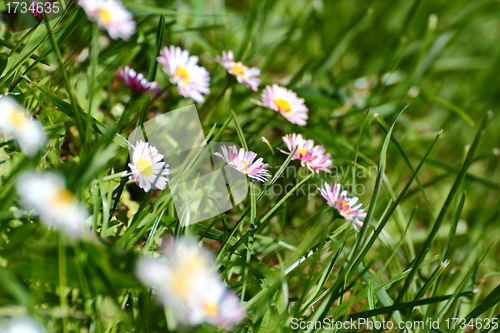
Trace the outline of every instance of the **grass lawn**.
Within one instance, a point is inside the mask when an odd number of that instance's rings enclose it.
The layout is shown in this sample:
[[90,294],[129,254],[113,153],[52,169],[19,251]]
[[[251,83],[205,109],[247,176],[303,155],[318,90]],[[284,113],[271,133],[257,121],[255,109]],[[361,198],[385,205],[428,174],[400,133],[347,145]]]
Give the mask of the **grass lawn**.
[[70,1],[0,2],[0,183],[0,333],[256,332],[493,332],[500,327],[500,204],[500,42],[500,2],[491,0],[392,0],[240,0],[90,0]]

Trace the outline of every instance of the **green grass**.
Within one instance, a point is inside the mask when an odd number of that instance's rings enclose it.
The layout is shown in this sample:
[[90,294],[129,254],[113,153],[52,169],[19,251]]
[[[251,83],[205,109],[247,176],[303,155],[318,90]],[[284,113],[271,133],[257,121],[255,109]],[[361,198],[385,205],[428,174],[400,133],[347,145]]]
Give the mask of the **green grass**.
[[[140,1],[124,1],[137,23],[137,33],[128,41],[107,39],[106,32],[89,22],[83,10],[71,6],[61,18],[14,34],[4,24],[0,29],[0,85],[40,119],[51,140],[42,155],[33,160],[25,158],[13,141],[0,144],[0,319],[29,313],[51,332],[170,332],[164,310],[134,275],[134,265],[139,255],[158,251],[164,235],[194,234],[213,252],[219,272],[247,308],[247,316],[234,332],[290,332],[293,317],[312,322],[332,317],[337,321],[361,318],[399,322],[441,319],[440,331],[428,327],[411,332],[489,332],[475,327],[447,329],[447,318],[500,318],[500,248],[497,242],[500,232],[499,102],[500,46],[498,42],[500,3],[491,0],[383,1],[278,0],[266,1]],[[181,98],[155,60],[161,47],[178,44],[200,58],[200,64],[211,72],[210,95],[197,107],[208,141],[233,142],[258,153],[271,167],[272,179],[265,184],[250,184],[250,196],[240,205],[220,216],[186,227],[180,227],[170,192],[144,194],[137,186],[113,174],[128,170],[127,136],[135,128],[156,115],[192,104],[191,100]],[[19,172],[30,168],[58,170],[66,175],[69,187],[89,209],[95,241],[74,242],[40,224],[38,219],[22,211],[13,185]],[[224,50],[234,50],[236,59],[261,69],[262,88],[275,82],[296,91],[310,109],[307,127],[296,126],[251,101],[261,96],[238,83],[213,59]],[[278,152],[283,134],[300,133],[328,149],[339,172],[293,175],[286,171],[300,165]],[[356,189],[368,215],[359,233],[339,219],[314,190],[325,181],[342,183]],[[117,70],[128,64],[166,88],[169,96],[158,101],[133,92],[114,77]],[[182,328],[178,331],[217,332],[221,329],[205,324],[192,329]],[[77,62],[77,56],[89,48],[89,58]],[[114,110],[124,108],[120,117]]]

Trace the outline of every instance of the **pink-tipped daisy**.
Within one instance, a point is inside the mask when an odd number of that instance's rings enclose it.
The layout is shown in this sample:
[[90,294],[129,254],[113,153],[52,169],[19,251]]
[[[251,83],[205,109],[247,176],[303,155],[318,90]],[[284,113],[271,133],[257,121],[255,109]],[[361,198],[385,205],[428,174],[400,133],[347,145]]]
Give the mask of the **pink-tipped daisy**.
[[263,158],[259,158],[254,163],[254,159],[258,156],[255,152],[250,151],[246,152],[243,148],[240,148],[239,153],[237,146],[229,146],[229,152],[226,146],[221,146],[222,154],[218,152],[215,152],[214,155],[222,159],[238,171],[245,174],[249,177],[263,182],[267,181],[267,177],[271,176],[267,170],[268,164],[263,163]]
[[196,56],[189,56],[189,51],[183,50],[179,47],[171,46],[169,48],[165,47],[160,53],[161,55],[156,59],[163,67],[164,72],[170,76],[171,83],[177,85],[177,89],[180,95],[186,98],[190,98],[199,103],[205,102],[204,96],[210,92],[209,85],[210,78],[209,73],[204,67],[197,65],[199,58]]
[[330,168],[332,167],[331,153],[326,153],[325,155],[326,150],[324,146],[316,145],[311,152],[311,160],[306,163],[307,168],[314,172],[319,173],[319,171],[324,171],[329,173],[331,172]]
[[261,81],[257,76],[261,75],[260,74],[260,69],[254,67],[250,68],[244,65],[240,62],[234,62],[234,56],[232,51],[222,51],[223,57],[216,56],[216,61],[226,68],[229,74],[236,76],[238,82],[244,84],[251,89],[256,92]]
[[147,142],[140,140],[136,144],[132,153],[132,163],[129,164],[132,174],[129,178],[131,180],[135,180],[140,188],[142,188],[145,192],[149,192],[153,186],[160,190],[164,190],[168,181],[168,177],[164,177],[170,173],[169,165],[162,161],[165,155],[160,154],[156,148],[152,146]]
[[358,201],[358,197],[347,198],[347,191],[345,190],[341,192],[341,186],[339,183],[335,183],[334,186],[325,182],[324,188],[318,188],[318,193],[326,200],[328,205],[336,209],[345,220],[352,222],[355,229],[358,230],[358,226],[359,227],[363,226],[363,222],[359,219],[364,219],[366,216],[365,210],[361,208],[362,204],[360,202],[358,205],[354,206]]
[[295,133],[286,135],[282,138],[288,150],[288,152],[279,148],[277,149],[288,155],[297,148],[291,160],[300,160],[303,167],[306,167],[312,171],[318,173],[321,171],[330,172],[330,168],[332,165],[331,156],[329,153],[325,154],[326,148],[320,145],[314,145],[314,141],[311,139],[307,140],[303,138],[301,134],[296,134]]
[[142,93],[151,92],[156,96],[161,95],[162,90],[155,81],[150,82],[145,78],[143,74],[139,73],[136,73],[134,69],[133,69],[128,66],[123,67],[125,68],[120,68],[117,75],[123,82],[131,88]]
[[272,86],[267,86],[262,93],[261,98],[263,104],[270,109],[280,113],[285,118],[292,123],[302,126],[306,125],[308,117],[308,109],[304,103],[304,99],[298,97],[296,93],[274,83]]
[[122,3],[118,0],[80,0],[76,3],[83,8],[91,21],[97,21],[99,27],[106,29],[109,35],[113,39],[117,39],[119,38],[127,40],[135,33],[136,26],[131,13],[126,10]]

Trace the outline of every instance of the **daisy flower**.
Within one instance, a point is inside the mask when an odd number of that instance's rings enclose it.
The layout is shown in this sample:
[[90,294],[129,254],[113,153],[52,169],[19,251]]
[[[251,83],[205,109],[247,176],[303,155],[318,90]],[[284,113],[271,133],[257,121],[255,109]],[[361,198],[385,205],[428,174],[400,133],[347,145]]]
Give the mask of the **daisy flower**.
[[215,152],[214,155],[222,159],[232,167],[241,173],[245,174],[249,177],[263,182],[267,181],[267,177],[271,176],[267,170],[268,164],[263,163],[263,158],[259,158],[254,163],[254,159],[258,156],[256,153],[251,151],[247,152],[242,148],[240,148],[239,153],[237,146],[229,146],[229,152],[226,146],[221,146],[222,154],[218,152]]
[[175,317],[181,324],[195,326],[205,322],[227,329],[241,321],[245,317],[245,312],[235,294],[226,287],[220,278],[212,269],[212,257],[191,238],[182,238],[171,243],[171,249],[165,253],[168,261],[146,257],[141,258],[136,265],[136,275],[145,285],[155,288],[158,296],[162,303],[172,311]]
[[347,198],[347,191],[345,190],[341,192],[341,186],[339,183],[335,183],[334,186],[325,182],[324,188],[318,188],[318,193],[326,200],[328,205],[336,209],[340,214],[343,218],[350,222],[352,222],[356,230],[364,224],[360,219],[364,219],[366,216],[365,210],[361,208],[362,204],[360,202],[358,205],[354,206],[358,201],[358,197]]
[[133,162],[129,164],[132,174],[129,178],[131,180],[135,180],[140,188],[142,188],[145,192],[149,192],[153,186],[160,190],[164,190],[169,179],[164,176],[169,174],[169,165],[162,161],[165,155],[160,154],[156,148],[152,146],[147,142],[140,140],[136,144],[133,150],[131,158]]
[[330,153],[325,154],[326,148],[320,145],[315,145],[312,139],[307,140],[303,138],[301,134],[296,134],[294,133],[283,136],[282,139],[288,150],[286,151],[278,148],[281,152],[288,155],[297,148],[291,160],[300,160],[303,167],[306,167],[312,171],[318,173],[321,171],[330,172],[330,167],[332,166],[331,155]]
[[160,53],[160,56],[156,59],[163,67],[164,72],[170,76],[170,82],[177,86],[178,93],[186,98],[190,98],[199,103],[205,102],[204,96],[210,92],[209,87],[209,80],[210,82],[209,72],[203,67],[197,65],[199,58],[196,56],[189,56],[189,51],[183,50],[179,47],[171,46],[169,48],[165,47]]
[[39,323],[30,317],[18,317],[9,320],[6,326],[0,325],[0,332],[7,333],[41,333],[45,332]]
[[270,109],[280,113],[285,118],[292,123],[302,126],[306,125],[308,109],[304,103],[304,99],[298,97],[296,93],[274,83],[272,86],[266,86],[261,96],[262,104]]
[[216,61],[220,64],[227,69],[229,74],[236,76],[238,82],[244,84],[251,89],[256,92],[261,81],[257,76],[261,75],[260,74],[260,69],[254,67],[250,68],[244,65],[240,62],[234,62],[234,56],[232,51],[222,51],[223,57],[216,56]]
[[97,21],[99,27],[106,29],[109,35],[113,39],[117,39],[119,38],[127,40],[134,34],[136,26],[131,13],[126,10],[122,3],[118,0],[79,0],[78,3],[85,11],[91,21]]
[[89,214],[84,207],[66,187],[64,177],[60,174],[52,172],[39,173],[32,171],[25,171],[19,175],[16,184],[16,189],[24,206],[28,209],[32,210],[35,214],[40,216],[42,223],[60,229],[73,238],[81,238],[84,228],[84,224]]
[[314,172],[319,173],[319,171],[324,171],[329,173],[331,172],[330,168],[332,167],[331,153],[326,153],[326,148],[320,145],[316,145],[311,152],[311,160],[306,163],[307,168]]
[[34,156],[45,144],[47,140],[47,136],[43,130],[42,124],[35,119],[13,98],[6,96],[1,98],[0,99],[0,134],[11,135],[17,140],[23,152],[28,156]]
[[161,95],[162,90],[155,81],[150,82],[145,78],[143,74],[139,73],[136,73],[134,69],[133,69],[128,66],[123,67],[125,68],[120,68],[117,75],[123,82],[131,88],[142,93],[151,92],[156,96]]

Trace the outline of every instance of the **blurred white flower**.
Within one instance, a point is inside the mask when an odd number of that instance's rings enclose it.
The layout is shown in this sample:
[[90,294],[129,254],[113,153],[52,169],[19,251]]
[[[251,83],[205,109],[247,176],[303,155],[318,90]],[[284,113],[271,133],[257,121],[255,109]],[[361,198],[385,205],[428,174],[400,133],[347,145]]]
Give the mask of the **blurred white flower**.
[[66,187],[64,177],[60,174],[52,172],[48,172],[40,173],[32,171],[26,171],[18,175],[16,185],[16,189],[20,196],[23,205],[28,209],[33,210],[35,214],[40,216],[42,222],[46,225],[60,229],[73,238],[81,238],[84,230],[85,221],[88,216],[88,212],[83,206]]
[[192,238],[184,238],[172,242],[172,249],[165,254],[170,260],[166,261],[145,257],[139,260],[136,267],[136,274],[145,285],[154,287],[157,291],[160,299],[166,307],[170,308],[176,318],[181,324],[195,326],[205,322],[227,329],[243,320],[245,312],[241,305],[237,296],[225,286],[219,276],[211,271],[212,263],[210,254],[202,248]]
[[3,333],[43,333],[45,332],[39,323],[33,319],[28,317],[20,317],[12,319],[8,322],[6,326],[0,325],[0,332]]
[[151,190],[152,185],[161,190],[165,190],[168,180],[165,176],[170,174],[169,165],[162,161],[165,155],[160,154],[156,148],[152,146],[147,142],[140,140],[136,144],[132,153],[132,163],[128,163],[133,174],[128,178],[136,181],[140,188],[147,192]]
[[78,3],[85,11],[91,21],[96,21],[100,27],[106,29],[109,35],[113,39],[121,38],[127,40],[134,34],[136,26],[131,13],[127,11],[121,2],[117,0],[79,0]]
[[160,57],[157,57],[157,61],[163,66],[163,71],[170,76],[171,83],[177,85],[177,89],[179,94],[186,98],[190,98],[199,103],[205,102],[204,96],[210,92],[209,87],[210,76],[208,71],[204,67],[197,65],[199,58],[196,56],[189,56],[189,51],[183,50],[179,47],[171,46],[169,48],[165,47],[160,53]]
[[47,140],[47,136],[43,130],[42,124],[31,116],[16,100],[7,96],[0,98],[0,134],[11,135],[17,140],[23,152],[28,156],[34,156],[45,144]]

